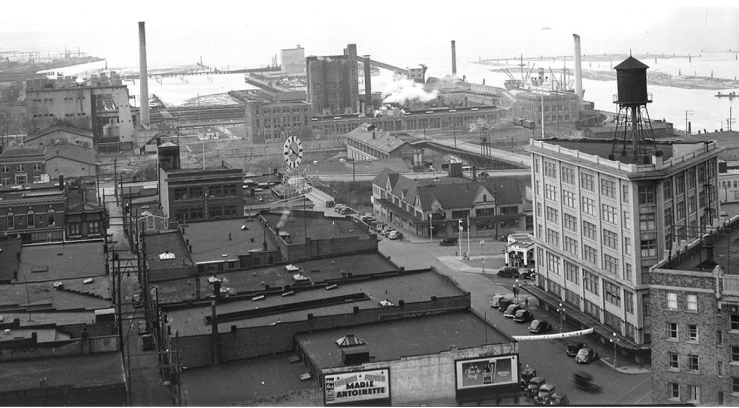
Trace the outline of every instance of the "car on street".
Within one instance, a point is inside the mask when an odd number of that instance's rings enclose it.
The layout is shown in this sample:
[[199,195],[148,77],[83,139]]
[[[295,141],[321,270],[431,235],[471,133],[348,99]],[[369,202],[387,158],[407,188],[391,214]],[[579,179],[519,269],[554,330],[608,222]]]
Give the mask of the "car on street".
[[533,315],[529,310],[525,309],[520,309],[515,313],[514,318],[514,322],[524,323],[532,320],[534,316]]
[[58,282],[54,282],[52,286],[53,286],[54,289],[63,289],[64,283],[60,281],[56,281]]
[[529,269],[521,273],[520,274],[520,278],[528,280],[533,280],[535,277],[536,273],[535,269]]
[[535,397],[538,393],[540,387],[546,383],[546,381],[544,377],[535,376],[529,380],[527,387],[524,391],[526,397],[531,398]]
[[504,313],[504,316],[509,318],[513,318],[515,316],[516,312],[524,308],[521,305],[517,304],[510,304]]
[[575,357],[575,362],[586,364],[591,362],[598,358],[598,354],[594,349],[585,347],[580,349]]
[[458,241],[456,237],[446,237],[448,238],[444,238],[440,239],[440,245],[443,246],[451,246],[456,245]]
[[499,301],[498,308],[501,312],[505,312],[511,304],[516,304],[518,303],[516,299],[514,298],[504,298]]
[[403,236],[403,235],[400,231],[394,230],[395,231],[391,231],[388,235],[388,238],[391,240],[401,239]]
[[536,334],[543,333],[552,329],[552,326],[548,321],[544,320],[533,320],[529,326],[528,329],[530,332]]
[[519,277],[519,273],[518,268],[512,267],[502,267],[497,273],[498,276],[512,278],[517,278]]
[[508,299],[513,299],[513,295],[511,294],[497,293],[492,298],[490,302],[491,309],[492,308],[498,308],[501,300]]
[[568,343],[566,351],[566,354],[570,357],[574,357],[578,354],[579,350],[586,346],[585,345],[584,343]]

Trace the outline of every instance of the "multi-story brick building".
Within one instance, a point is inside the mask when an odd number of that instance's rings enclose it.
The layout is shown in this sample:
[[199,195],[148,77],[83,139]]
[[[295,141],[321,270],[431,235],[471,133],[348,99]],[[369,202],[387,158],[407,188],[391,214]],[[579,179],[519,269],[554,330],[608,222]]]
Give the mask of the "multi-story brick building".
[[346,114],[356,114],[359,110],[358,60],[356,44],[348,44],[344,51],[343,55],[323,56],[310,56],[306,58],[306,67],[308,91],[308,101],[311,105],[313,116],[324,116]]
[[735,218],[730,222],[726,221],[701,239],[694,239],[690,246],[652,268],[645,276],[645,283],[649,285],[650,304],[645,313],[652,322],[652,401],[657,404],[687,403],[702,406],[739,406],[739,274],[739,258],[731,246],[739,234],[739,219]]
[[262,85],[261,89],[256,90],[238,91],[237,96],[245,104],[245,138],[254,144],[273,143],[281,143],[290,136],[296,136],[307,139],[311,134],[311,105],[305,101],[305,94],[304,90],[285,91]]
[[45,172],[45,165],[44,148],[34,147],[27,148],[23,147],[17,147],[3,151],[0,155],[0,183],[3,185],[23,185],[42,181],[42,176]]
[[135,120],[132,113],[127,86],[120,83],[120,79],[116,77],[95,77],[82,85],[67,79],[51,80],[29,80],[26,84],[26,105],[27,115],[30,120],[28,132],[33,133],[59,123],[65,123],[79,128],[92,130],[95,143],[102,141],[109,142],[114,138],[122,148],[132,148],[135,140]]
[[559,303],[567,303],[568,317],[579,321],[583,326],[592,327],[605,343],[615,336],[620,350],[642,362],[649,362],[649,350],[653,337],[663,336],[663,327],[653,327],[645,312],[650,304],[649,283],[644,277],[651,267],[687,245],[689,239],[719,222],[717,192],[718,156],[722,151],[715,142],[671,144],[657,144],[654,155],[634,158],[630,155],[612,154],[616,146],[611,142],[576,140],[533,140],[527,149],[532,155],[532,185],[534,192],[536,260],[538,271],[536,286],[532,289],[542,302],[556,308]]

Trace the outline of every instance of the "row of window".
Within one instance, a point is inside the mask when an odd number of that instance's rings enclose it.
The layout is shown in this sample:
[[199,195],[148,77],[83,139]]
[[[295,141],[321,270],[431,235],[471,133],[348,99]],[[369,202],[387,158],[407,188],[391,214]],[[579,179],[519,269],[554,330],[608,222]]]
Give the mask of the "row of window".
[[[43,225],[44,221],[46,221],[47,226],[56,226],[56,218],[54,209],[50,209],[44,214],[39,214],[36,218],[36,214],[33,210],[29,210],[26,214],[16,215],[10,210],[6,215],[6,221],[7,229],[15,229],[16,227],[21,228],[35,228],[38,220],[38,224]],[[24,226],[24,221],[26,225]]]
[[[4,173],[8,173],[12,171],[12,165],[8,165],[2,164],[4,165],[0,165],[0,172]],[[31,167],[33,171],[42,171],[42,164],[40,163],[34,163],[29,166],[30,167]],[[26,168],[27,164],[23,163],[16,165],[16,171],[21,172],[26,171]]]
[[[201,207],[197,208],[191,208],[177,209],[175,212],[176,219],[185,221],[190,220],[195,220],[206,219],[204,208]],[[221,217],[226,218],[237,217],[237,210],[236,206],[216,206],[208,208],[208,219]]]
[[230,184],[226,185],[222,185],[203,187],[190,187],[174,188],[174,201],[178,201],[204,198],[206,193],[208,198],[236,196],[237,189],[235,184]]

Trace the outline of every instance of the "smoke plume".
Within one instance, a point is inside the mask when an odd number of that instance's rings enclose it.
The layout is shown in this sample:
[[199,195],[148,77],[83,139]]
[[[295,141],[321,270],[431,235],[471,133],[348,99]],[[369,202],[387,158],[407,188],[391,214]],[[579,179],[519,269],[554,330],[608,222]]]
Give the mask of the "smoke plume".
[[290,215],[290,210],[286,208],[282,211],[282,215],[278,223],[277,228],[282,228],[288,223]]
[[438,90],[435,89],[430,92],[426,92],[423,85],[415,82],[406,78],[400,78],[402,79],[397,79],[384,87],[382,91],[383,103],[398,103],[402,104],[407,101],[418,100],[422,102],[427,102],[437,98],[438,94]]

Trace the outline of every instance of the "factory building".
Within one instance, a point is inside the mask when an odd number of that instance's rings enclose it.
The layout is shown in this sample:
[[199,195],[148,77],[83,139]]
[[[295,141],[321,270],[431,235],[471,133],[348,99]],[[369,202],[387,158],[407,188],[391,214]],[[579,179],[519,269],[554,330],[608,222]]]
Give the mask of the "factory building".
[[308,86],[308,102],[312,105],[312,116],[325,116],[347,114],[355,114],[359,112],[358,69],[357,49],[355,44],[348,44],[343,55],[325,56],[310,56],[306,58],[306,67]]
[[305,75],[306,66],[305,51],[299,44],[296,48],[288,49],[281,49],[281,72],[288,75],[292,74]]

